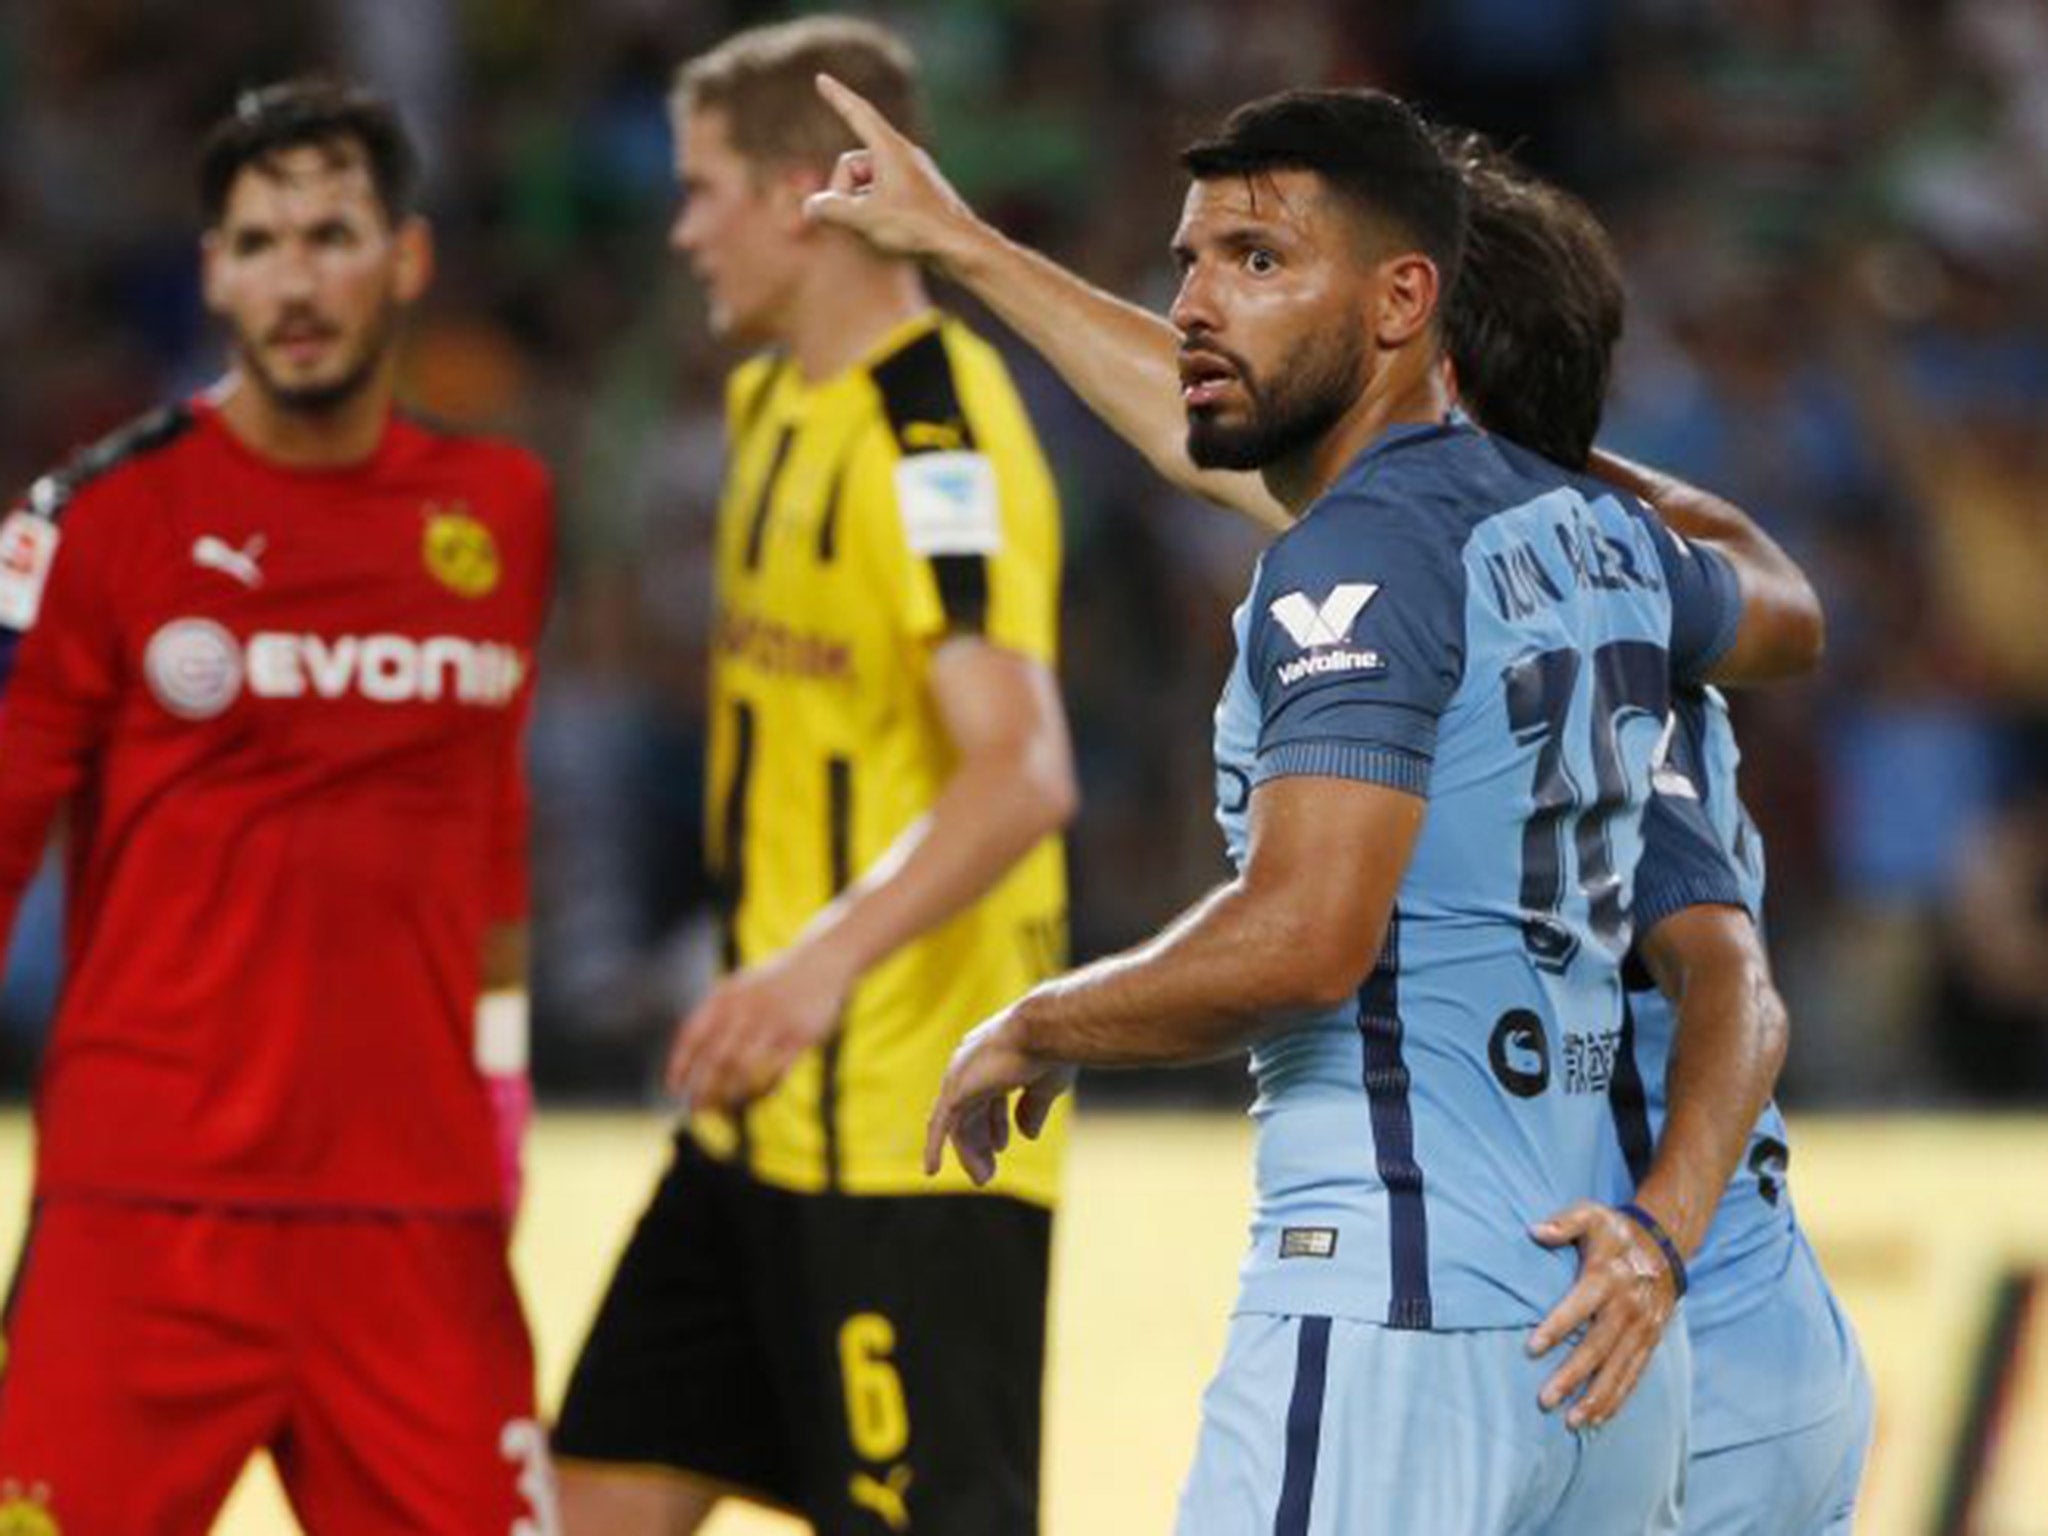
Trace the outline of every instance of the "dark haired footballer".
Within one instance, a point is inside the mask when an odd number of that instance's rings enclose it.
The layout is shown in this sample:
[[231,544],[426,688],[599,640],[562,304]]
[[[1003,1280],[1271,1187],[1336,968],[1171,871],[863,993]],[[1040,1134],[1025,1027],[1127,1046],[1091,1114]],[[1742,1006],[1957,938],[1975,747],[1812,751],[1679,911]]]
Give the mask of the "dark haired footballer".
[[[1760,946],[1765,849],[1737,793],[1739,753],[1726,702],[1716,688],[1678,689],[1667,768],[1656,775],[1632,909],[1640,967],[1631,972],[1626,1046],[1609,1088],[1615,1134],[1609,1146],[1611,1196],[1665,1210],[1690,1266],[1684,1322],[1695,1353],[1683,1529],[1700,1534],[1754,1529],[1825,1536],[1850,1530],[1874,1418],[1871,1387],[1856,1338],[1799,1224],[1788,1189],[1789,1131],[1768,1091],[1784,1052],[1783,1014]],[[1685,534],[1710,537],[1740,516],[1715,499],[1598,452],[1594,445],[1625,307],[1619,262],[1592,212],[1567,193],[1533,178],[1475,134],[1445,135],[1472,195],[1465,265],[1445,323],[1461,396],[1485,425],[1566,465],[1587,465],[1644,498]],[[1689,1188],[1662,1176],[1677,1142],[1711,1146]],[[1707,1106],[1705,1134],[1667,1132],[1672,1104],[1698,1120]],[[1760,1029],[1743,1029],[1742,994],[1752,989],[1765,1000]]]
[[[869,153],[843,166],[838,191],[853,195],[819,200],[818,213],[860,229],[887,246],[933,254],[1049,356],[1100,410],[1169,473],[1282,524],[1287,515],[1247,475],[1194,475],[1188,454],[1231,463],[1230,457],[1204,452],[1198,429],[1182,444],[1161,407],[1172,387],[1173,337],[1157,320],[1094,291],[1038,256],[1011,245],[973,219],[914,147],[880,133],[865,134]],[[1555,364],[1537,378],[1547,410],[1525,412],[1514,424],[1542,427],[1538,445],[1567,454],[1588,413],[1569,409],[1583,400],[1583,383],[1594,379],[1590,421],[1596,425],[1609,352],[1621,319],[1619,280],[1596,259],[1572,269],[1571,302],[1545,334],[1576,350],[1546,358]],[[1574,1421],[1594,1424],[1611,1415],[1642,1367],[1641,1346],[1610,1349],[1573,1411]],[[1688,1018],[1711,1011],[1693,1004],[1727,999],[1759,976],[1757,957],[1725,944],[1725,935],[1707,935],[1732,951],[1719,966],[1720,989],[1705,984],[1717,977],[1701,966],[1689,989]],[[1737,566],[1745,587],[1762,586],[1756,607],[1796,612],[1805,594],[1793,584],[1770,585],[1783,571],[1770,566],[1767,549]],[[1771,645],[1750,641],[1747,666],[1785,666],[1801,644],[1795,625],[1773,635],[1768,627],[1748,626]],[[1561,1401],[1594,1371],[1583,1346],[1545,1391],[1547,1401]],[[1454,302],[1445,320],[1447,347],[1471,346],[1474,316]],[[1487,190],[1476,187],[1468,238],[1478,245],[1490,234]],[[1201,393],[1203,374],[1226,379],[1233,369],[1198,357],[1190,370],[1190,396]],[[1528,1087],[1531,1078],[1513,1079],[1516,1052],[1539,1038],[1510,1031],[1502,1054],[1511,1078]],[[1280,392],[1270,376],[1244,382],[1270,408]],[[1573,241],[1537,239],[1531,259],[1573,249]],[[1708,1118],[1720,1126],[1744,1123],[1739,1109],[1717,1104]],[[1435,1530],[1451,1506],[1425,1500],[1422,1515]],[[1600,1295],[1583,1280],[1558,1314]],[[860,127],[859,105],[827,83],[824,87]],[[1519,248],[1513,232],[1476,254],[1482,262],[1496,258],[1501,243]],[[1653,1288],[1665,1270],[1658,1257],[1651,1257],[1646,1277]],[[1767,1027],[1754,1010],[1736,1009],[1759,1034]],[[1670,1188],[1699,1190],[1702,1178],[1695,1173]],[[1288,358],[1314,372],[1314,350]],[[1489,337],[1479,316],[1481,341],[1505,342],[1497,326]],[[1338,344],[1317,337],[1325,361]],[[1446,144],[1470,184],[1471,168]],[[1713,1152],[1726,1133],[1704,1137]],[[1587,1271],[1596,1270],[1594,1245],[1589,1245]],[[1562,1334],[1556,1314],[1543,1327]],[[1259,252],[1246,251],[1247,264],[1262,263]],[[1300,123],[1313,131],[1313,117],[1305,114]],[[1670,839],[1652,830],[1651,843]],[[1229,730],[1229,693],[1223,723]]]
[[525,722],[549,581],[552,499],[544,470],[511,445],[431,431],[393,413],[395,350],[402,321],[431,278],[430,236],[412,209],[413,155],[387,104],[341,82],[300,79],[249,93],[207,139],[200,161],[205,296],[227,331],[233,367],[214,389],[138,421],[38,482],[0,530],[0,633],[11,661],[0,710],[0,940],[59,814],[67,818],[67,978],[40,1082],[34,1219],[10,1297],[0,1398],[0,1527],[158,1536],[206,1532],[248,1458],[266,1449],[309,1531],[466,1536],[556,1528],[545,1439],[534,1417],[532,1352],[506,1256],[524,1080]]

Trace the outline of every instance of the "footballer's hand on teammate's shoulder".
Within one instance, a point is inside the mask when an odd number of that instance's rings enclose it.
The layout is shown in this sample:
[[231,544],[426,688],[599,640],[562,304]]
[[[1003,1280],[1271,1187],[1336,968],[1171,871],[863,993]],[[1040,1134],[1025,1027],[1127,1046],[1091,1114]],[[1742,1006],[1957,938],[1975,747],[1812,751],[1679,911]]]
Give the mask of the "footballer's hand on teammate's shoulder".
[[949,1140],[963,1169],[977,1186],[988,1184],[1009,1141],[1012,1092],[1019,1093],[1015,1108],[1016,1125],[1025,1136],[1035,1138],[1043,1129],[1059,1097],[1072,1087],[1077,1069],[1039,1055],[1025,1044],[1021,1010],[1028,999],[990,1018],[966,1036],[952,1057],[929,1118],[924,1167],[928,1176],[938,1175]]
[[664,1079],[669,1090],[694,1109],[731,1110],[773,1090],[804,1052],[823,1043],[838,1027],[851,981],[826,948],[799,946],[723,979],[682,1021],[672,1047]]
[[937,259],[942,265],[959,245],[985,232],[985,227],[944,176],[927,152],[897,129],[865,98],[829,75],[819,75],[816,85],[821,95],[844,120],[863,146],[841,155],[826,190],[811,195],[804,204],[807,218],[851,230],[880,250],[892,254]]
[[1575,1341],[1566,1359],[1546,1382],[1539,1396],[1546,1413],[1568,1404],[1567,1422],[1574,1430],[1601,1426],[1620,1410],[1647,1366],[1677,1306],[1677,1278],[1662,1251],[1642,1226],[1611,1206],[1584,1200],[1533,1226],[1530,1236],[1547,1247],[1577,1246],[1581,1264],[1575,1286],[1530,1335],[1529,1352],[1539,1358],[1567,1340]]

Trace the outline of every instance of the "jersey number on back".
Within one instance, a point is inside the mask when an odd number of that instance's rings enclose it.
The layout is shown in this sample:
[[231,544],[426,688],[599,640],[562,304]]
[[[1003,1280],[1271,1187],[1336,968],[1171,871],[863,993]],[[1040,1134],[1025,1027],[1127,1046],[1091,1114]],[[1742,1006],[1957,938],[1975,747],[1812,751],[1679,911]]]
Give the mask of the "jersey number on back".
[[1574,705],[1579,696],[1583,652],[1568,647],[1527,656],[1504,670],[1509,726],[1520,746],[1536,745],[1532,812],[1524,826],[1520,899],[1526,947],[1538,967],[1562,973],[1577,952],[1580,940],[1560,915],[1565,893],[1565,854],[1568,841],[1575,853],[1579,888],[1589,903],[1589,928],[1602,945],[1618,955],[1627,947],[1627,922],[1609,823],[1630,801],[1629,773],[1620,747],[1625,724],[1636,717],[1662,723],[1669,710],[1669,665],[1665,648],[1648,641],[1615,641],[1593,650],[1589,718],[1585,720],[1593,780],[1591,798],[1573,772],[1566,752]]

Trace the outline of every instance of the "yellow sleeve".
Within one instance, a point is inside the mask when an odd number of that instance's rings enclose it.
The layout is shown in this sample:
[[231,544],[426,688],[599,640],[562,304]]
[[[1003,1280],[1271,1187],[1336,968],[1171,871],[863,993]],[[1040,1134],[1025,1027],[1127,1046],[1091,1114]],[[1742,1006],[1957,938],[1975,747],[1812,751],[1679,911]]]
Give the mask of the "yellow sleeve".
[[883,419],[858,444],[849,467],[849,494],[875,571],[901,629],[912,639],[929,640],[956,633],[973,634],[1052,665],[1057,654],[1060,535],[1058,505],[1052,479],[1024,410],[993,352],[968,338],[962,346],[927,352],[921,400],[889,401],[890,380],[877,377],[885,395]]

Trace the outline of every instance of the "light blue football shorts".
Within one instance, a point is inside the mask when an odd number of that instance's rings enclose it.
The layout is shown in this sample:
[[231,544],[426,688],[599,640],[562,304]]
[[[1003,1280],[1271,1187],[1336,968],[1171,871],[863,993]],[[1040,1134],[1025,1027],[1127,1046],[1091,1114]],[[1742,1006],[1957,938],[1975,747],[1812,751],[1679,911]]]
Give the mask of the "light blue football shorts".
[[1846,1402],[1828,1417],[1793,1432],[1698,1454],[1690,1462],[1683,1526],[1684,1536],[1850,1536],[1859,1487],[1874,1428],[1874,1395],[1860,1354],[1853,1358],[1854,1383]]
[[1538,1361],[1526,1355],[1527,1328],[1441,1332],[1405,1331],[1339,1318],[1242,1314],[1232,1320],[1224,1358],[1204,1397],[1197,1451],[1180,1503],[1176,1536],[1667,1536],[1680,1530],[1690,1386],[1690,1351],[1683,1327],[1675,1321],[1620,1414],[1596,1431],[1575,1432],[1538,1405],[1540,1387],[1566,1356],[1563,1346]]

